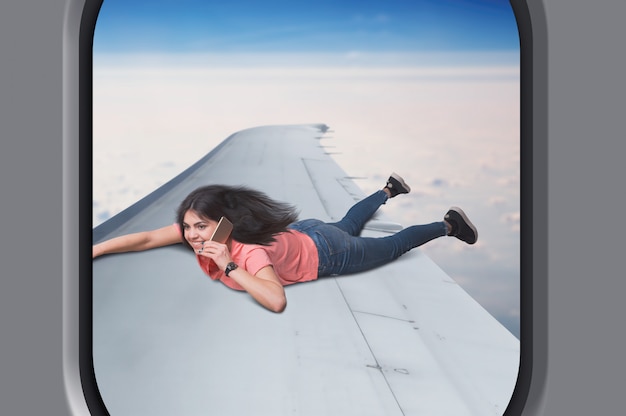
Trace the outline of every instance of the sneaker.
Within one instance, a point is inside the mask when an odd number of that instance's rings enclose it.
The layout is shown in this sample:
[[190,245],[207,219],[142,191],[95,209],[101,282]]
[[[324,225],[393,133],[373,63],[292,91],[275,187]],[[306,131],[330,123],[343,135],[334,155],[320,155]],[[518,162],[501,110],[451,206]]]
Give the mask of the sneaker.
[[390,191],[390,199],[400,194],[406,194],[410,192],[410,187],[405,183],[404,179],[397,174],[396,173],[392,173],[387,182],[385,187]]
[[472,224],[463,211],[457,207],[451,207],[444,217],[444,220],[451,225],[451,230],[448,235],[453,236],[471,245],[477,241],[477,236],[478,236],[476,227]]

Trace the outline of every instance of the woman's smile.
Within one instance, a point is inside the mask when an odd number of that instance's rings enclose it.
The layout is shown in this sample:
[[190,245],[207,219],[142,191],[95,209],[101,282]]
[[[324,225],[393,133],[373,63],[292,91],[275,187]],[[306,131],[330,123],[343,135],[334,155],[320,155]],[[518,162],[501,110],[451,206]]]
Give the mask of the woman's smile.
[[185,238],[195,251],[202,249],[204,242],[210,239],[210,237],[217,225],[217,222],[200,216],[193,210],[188,210],[185,214],[183,220],[183,230]]

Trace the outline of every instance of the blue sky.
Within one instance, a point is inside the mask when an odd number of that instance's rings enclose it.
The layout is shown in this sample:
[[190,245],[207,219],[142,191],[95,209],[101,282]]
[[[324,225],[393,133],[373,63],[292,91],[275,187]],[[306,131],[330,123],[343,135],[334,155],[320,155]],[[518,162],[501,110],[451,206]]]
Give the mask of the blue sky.
[[516,20],[508,0],[316,0],[307,2],[290,0],[219,0],[104,0],[96,25],[94,40],[94,53],[165,53],[174,52],[219,53],[311,52],[318,53],[376,52],[487,51],[492,52],[515,51],[519,48]]

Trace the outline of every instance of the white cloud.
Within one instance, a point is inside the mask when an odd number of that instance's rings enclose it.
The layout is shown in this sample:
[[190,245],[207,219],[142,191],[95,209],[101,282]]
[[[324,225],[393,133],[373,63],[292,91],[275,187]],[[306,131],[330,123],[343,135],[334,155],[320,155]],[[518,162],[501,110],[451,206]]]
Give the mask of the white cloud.
[[511,230],[516,231],[516,232],[520,231],[520,222],[521,216],[520,212],[510,212],[502,216],[501,220],[511,228]]
[[507,199],[501,196],[495,196],[488,199],[488,205],[493,206],[502,206],[506,205],[507,201]]

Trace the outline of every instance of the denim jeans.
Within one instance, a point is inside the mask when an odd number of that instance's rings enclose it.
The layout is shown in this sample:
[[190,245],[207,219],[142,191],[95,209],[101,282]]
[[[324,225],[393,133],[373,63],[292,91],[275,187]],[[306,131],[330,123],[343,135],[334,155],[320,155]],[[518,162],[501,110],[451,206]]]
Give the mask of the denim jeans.
[[361,272],[381,266],[394,260],[406,252],[427,242],[447,234],[445,223],[442,221],[424,225],[417,225],[408,227],[392,235],[378,238],[363,237],[359,236],[365,224],[388,198],[386,193],[380,190],[355,204],[339,222],[328,223],[315,219],[307,219],[291,224],[289,228],[299,231],[309,236],[317,246],[319,258],[318,276],[331,276]]

